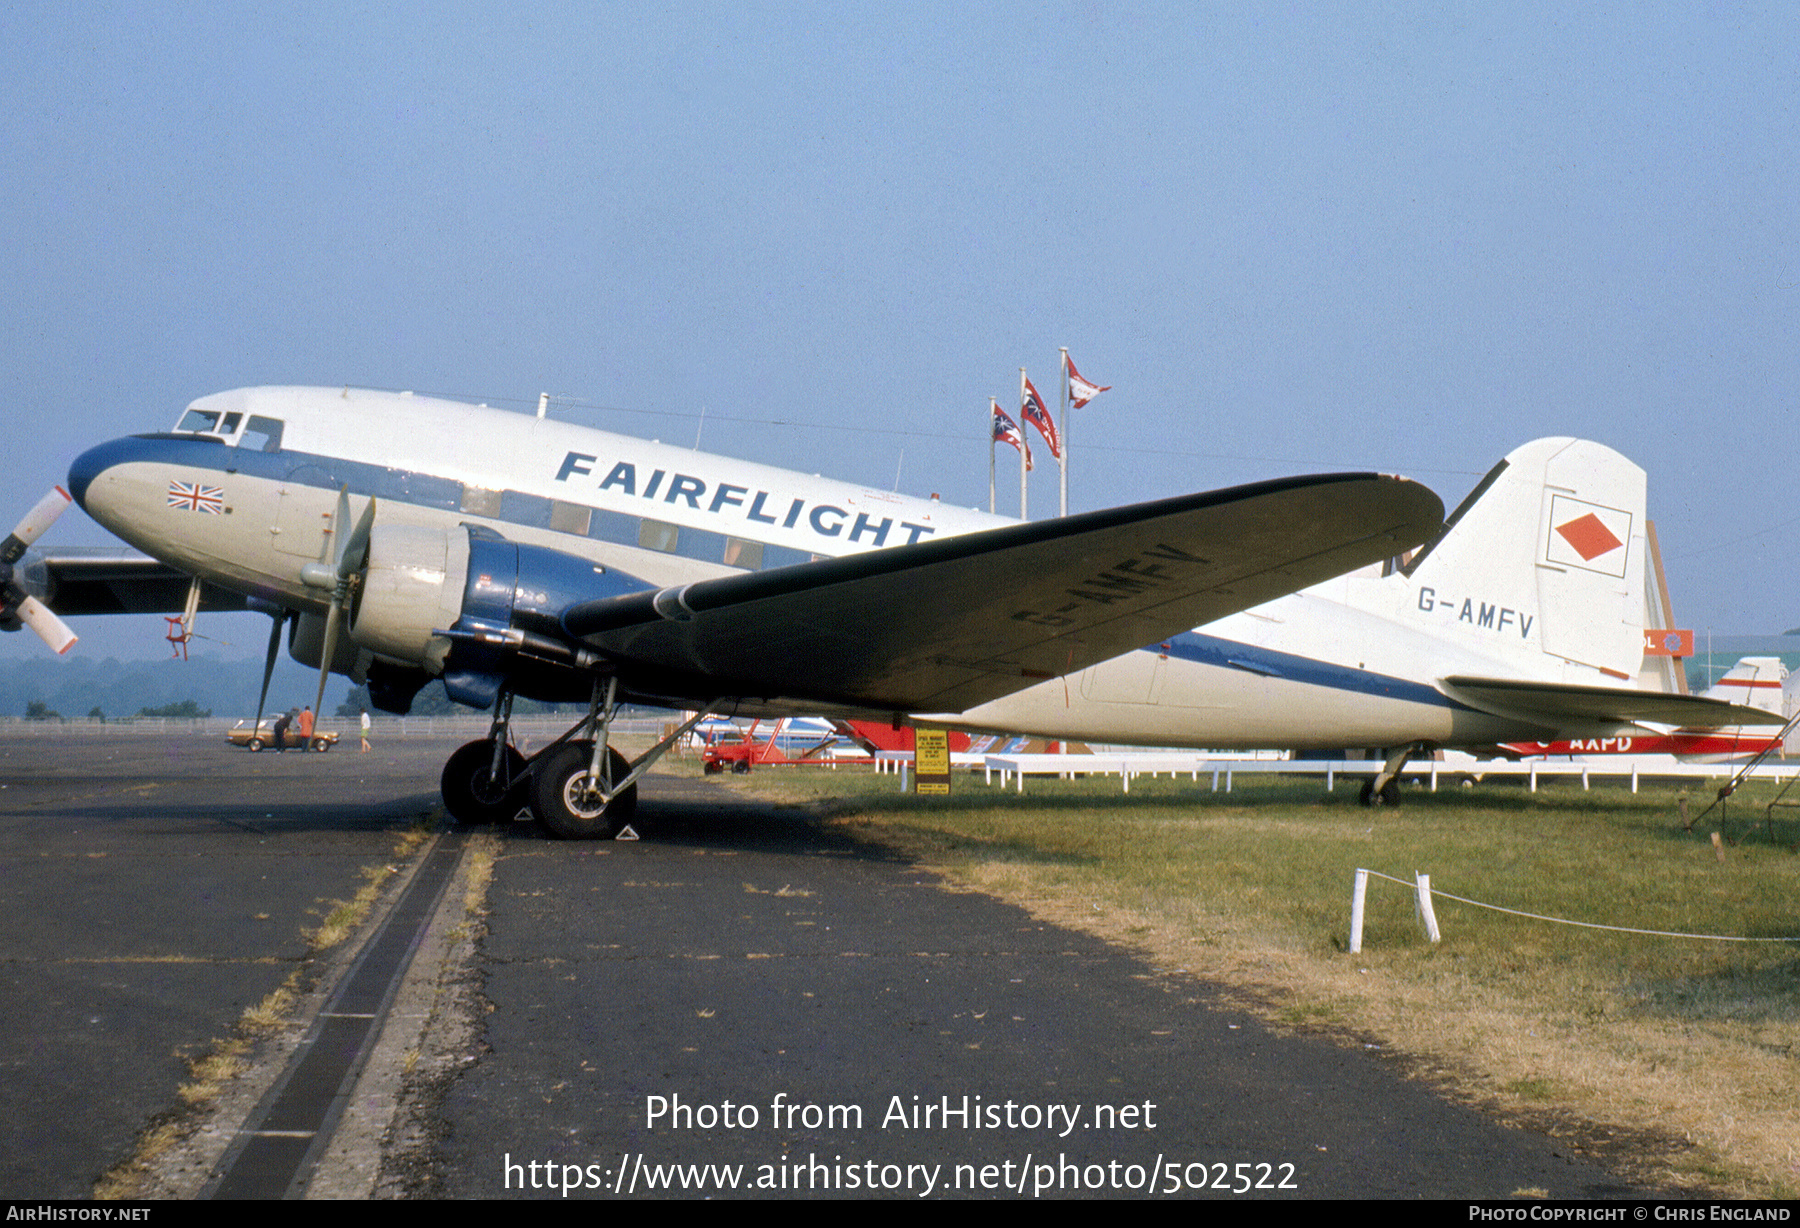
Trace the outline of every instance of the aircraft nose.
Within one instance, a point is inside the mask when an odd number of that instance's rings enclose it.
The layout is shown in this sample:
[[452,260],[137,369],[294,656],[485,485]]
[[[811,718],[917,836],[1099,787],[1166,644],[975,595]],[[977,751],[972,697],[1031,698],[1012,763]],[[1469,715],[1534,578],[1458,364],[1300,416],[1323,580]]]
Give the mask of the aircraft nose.
[[88,504],[89,488],[106,470],[133,458],[138,449],[132,446],[138,442],[130,437],[107,442],[91,448],[76,458],[69,469],[67,488],[76,502],[92,515],[92,510]]

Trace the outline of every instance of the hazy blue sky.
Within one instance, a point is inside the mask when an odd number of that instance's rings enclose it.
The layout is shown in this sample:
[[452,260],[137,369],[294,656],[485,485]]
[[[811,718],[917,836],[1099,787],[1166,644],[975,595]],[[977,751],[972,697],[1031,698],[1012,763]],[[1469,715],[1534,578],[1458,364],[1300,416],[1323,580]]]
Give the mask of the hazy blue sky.
[[[704,406],[704,447],[888,487],[904,450],[903,489],[986,504],[986,398],[1013,399],[1021,364],[1051,396],[1060,344],[1091,378],[1114,385],[1077,423],[1073,504],[1079,509],[1317,469],[1384,469],[1424,479],[1453,505],[1505,451],[1540,434],[1584,434],[1644,464],[1681,624],[1765,633],[1800,624],[1800,498],[1796,498],[1800,11],[1789,5],[923,5],[730,5],[354,5],[9,5],[0,16],[0,222],[8,270],[0,285],[17,515],[93,441],[166,426],[198,394],[255,383],[363,384],[529,406],[543,390],[607,409],[580,416],[617,429],[691,443]],[[154,655],[161,622],[125,640],[86,619],[82,651]],[[53,532],[62,543],[106,540],[76,511]],[[1033,508],[1055,508],[1054,469],[1035,475]],[[260,653],[261,628],[249,621],[240,647]],[[38,650],[9,635],[0,654]]]

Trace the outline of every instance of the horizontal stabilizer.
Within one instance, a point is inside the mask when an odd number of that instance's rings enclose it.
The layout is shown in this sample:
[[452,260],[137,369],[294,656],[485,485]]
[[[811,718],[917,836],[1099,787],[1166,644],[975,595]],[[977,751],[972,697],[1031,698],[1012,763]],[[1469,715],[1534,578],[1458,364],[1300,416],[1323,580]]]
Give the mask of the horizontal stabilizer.
[[617,662],[628,687],[666,694],[793,698],[887,711],[957,711],[1073,671],[1401,552],[1437,532],[1443,507],[1433,492],[1411,481],[1367,473],[1294,478],[1042,521],[575,605],[564,614],[564,629]]
[[1461,676],[1451,676],[1442,681],[1450,697],[1478,709],[1504,716],[1534,721],[1553,728],[1565,728],[1573,722],[1632,724],[1646,722],[1690,727],[1713,728],[1744,725],[1781,725],[1781,714],[1701,696],[1620,688]]

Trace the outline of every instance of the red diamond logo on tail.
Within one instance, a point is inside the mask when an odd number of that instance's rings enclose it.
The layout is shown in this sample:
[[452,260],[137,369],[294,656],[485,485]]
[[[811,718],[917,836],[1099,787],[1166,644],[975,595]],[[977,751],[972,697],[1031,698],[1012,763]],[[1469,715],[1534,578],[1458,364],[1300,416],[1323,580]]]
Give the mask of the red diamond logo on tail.
[[1596,514],[1589,513],[1576,519],[1557,527],[1555,531],[1565,539],[1580,555],[1584,561],[1590,561],[1619,547],[1623,544],[1605,525]]

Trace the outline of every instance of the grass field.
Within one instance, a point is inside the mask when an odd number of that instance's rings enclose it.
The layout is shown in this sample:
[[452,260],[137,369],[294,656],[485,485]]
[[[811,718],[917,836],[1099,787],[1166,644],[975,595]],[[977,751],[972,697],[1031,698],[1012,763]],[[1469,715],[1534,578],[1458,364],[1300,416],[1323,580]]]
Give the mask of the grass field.
[[[1407,790],[1399,809],[1364,810],[1347,783],[1328,796],[1316,779],[1240,777],[1230,795],[1184,779],[1136,779],[1125,797],[1116,779],[1033,781],[1024,797],[959,776],[949,799],[899,795],[895,777],[794,769],[757,772],[747,786],[908,852],[964,885],[1016,901],[1043,917],[1137,946],[1160,965],[1223,983],[1271,1022],[1401,1051],[1419,1073],[1506,1116],[1561,1130],[1647,1179],[1752,1196],[1800,1195],[1800,943],[1765,940],[1800,936],[1800,822],[1790,819],[1742,841],[1757,793],[1748,787],[1733,799],[1721,849],[1714,848],[1717,814],[1690,834],[1680,829],[1675,787],[1581,789],[1575,784]],[[1722,943],[1559,925],[1436,898],[1442,942],[1429,944],[1417,919],[1410,880],[1429,873],[1434,890],[1529,913],[1603,925],[1764,940]],[[1371,882],[1362,953],[1347,954],[1352,880],[1359,866],[1409,881]],[[1697,815],[1711,795],[1700,788],[1690,804]]]

